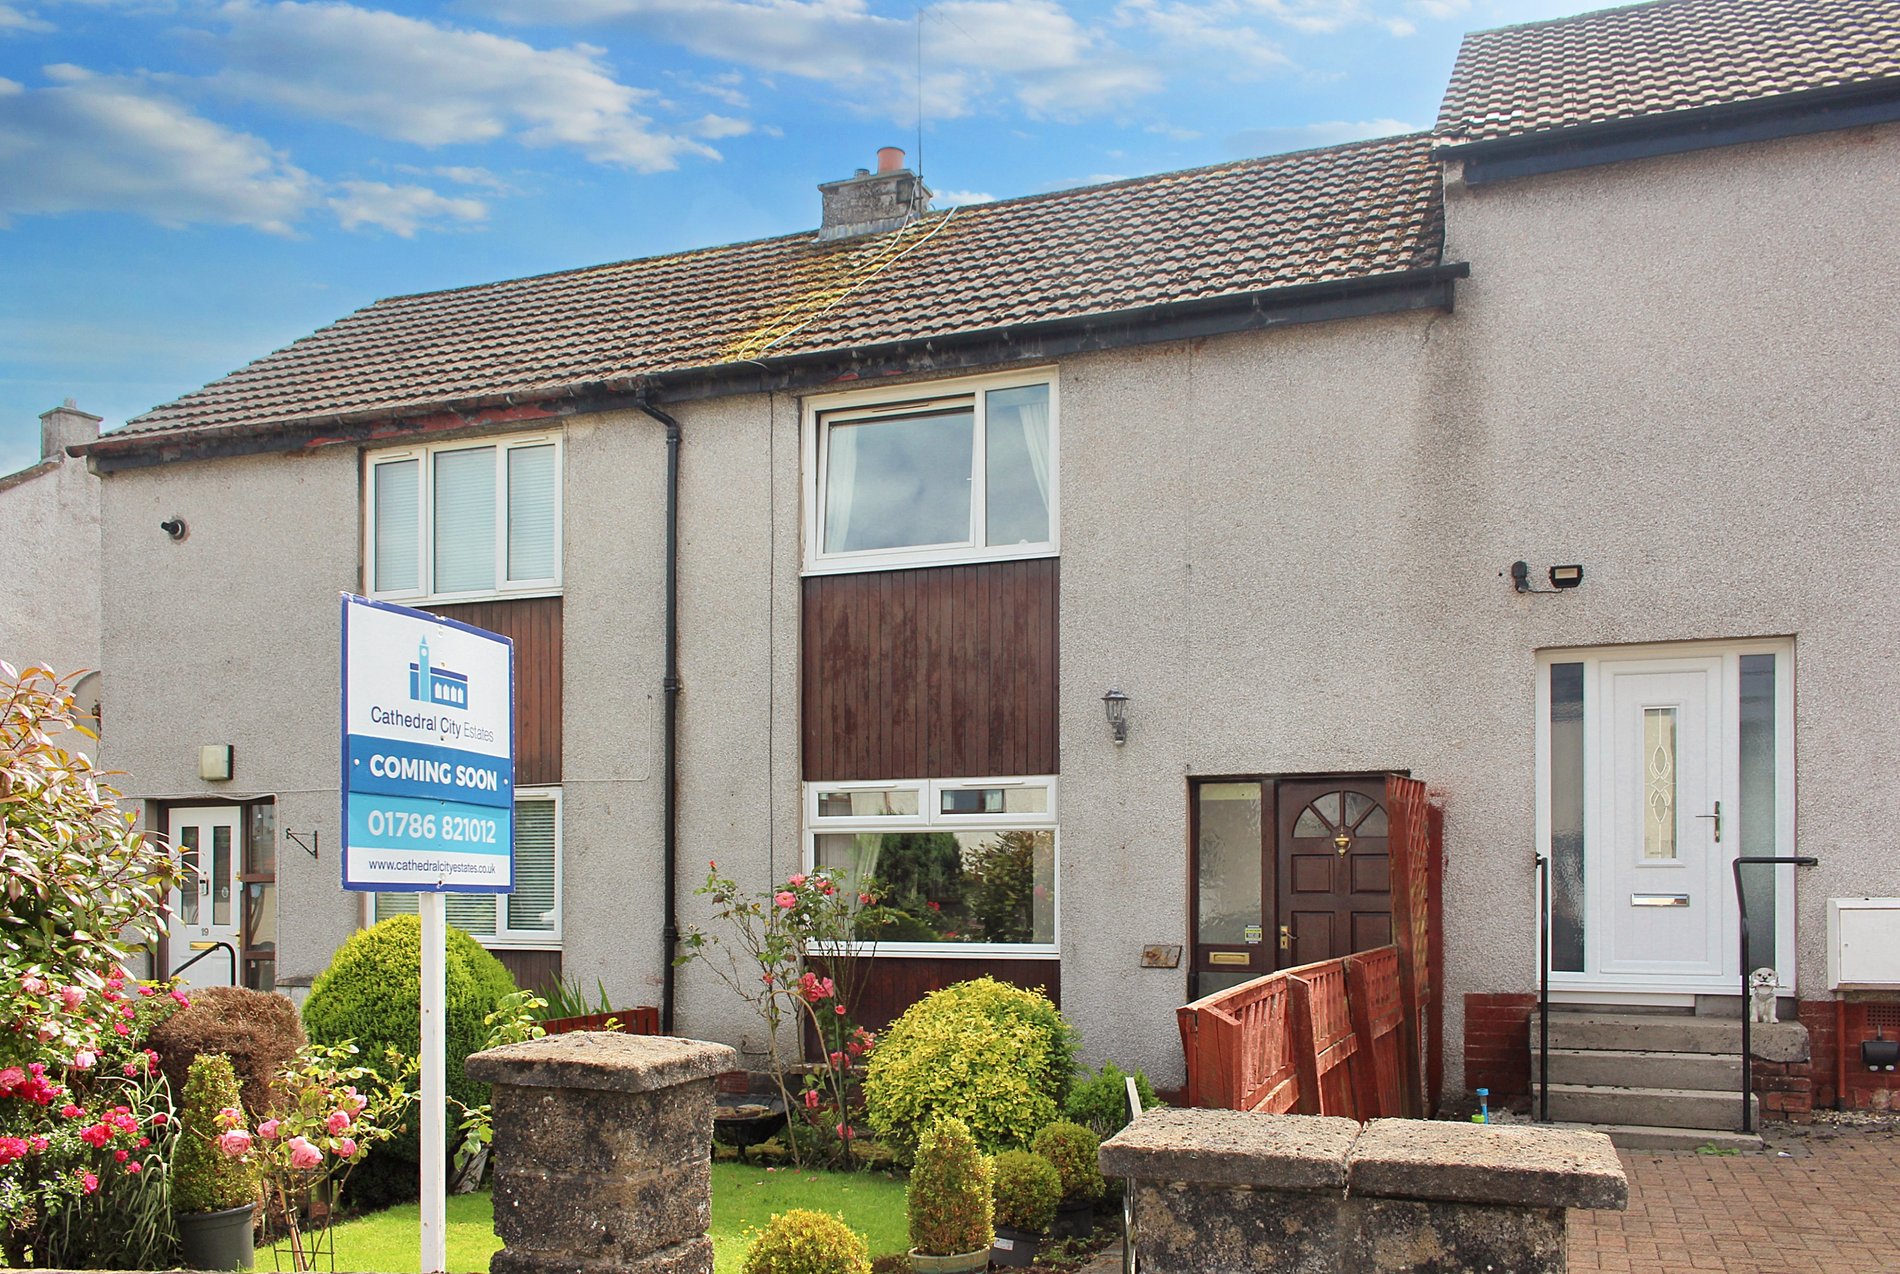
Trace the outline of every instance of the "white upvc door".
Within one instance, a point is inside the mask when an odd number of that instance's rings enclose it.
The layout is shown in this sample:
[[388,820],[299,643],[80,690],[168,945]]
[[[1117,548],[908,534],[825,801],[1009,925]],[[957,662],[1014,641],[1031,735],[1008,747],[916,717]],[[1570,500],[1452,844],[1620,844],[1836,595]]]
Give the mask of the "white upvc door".
[[[229,943],[233,952],[238,950],[242,915],[242,895],[237,876],[241,868],[240,806],[173,808],[169,813],[170,841],[180,867],[180,882],[170,895],[169,968],[175,970],[217,942]],[[232,985],[233,959],[225,950],[212,950],[181,975],[187,987]]]
[[[1592,891],[1601,942],[1594,962],[1603,975],[1654,978],[1676,988],[1734,976],[1735,952],[1732,888],[1726,888],[1731,856],[1722,840],[1720,814],[1727,791],[1724,758],[1725,721],[1720,658],[1604,661],[1599,675],[1594,795],[1594,834],[1585,834],[1588,858],[1596,884]],[[1736,802],[1727,798],[1732,823]]]

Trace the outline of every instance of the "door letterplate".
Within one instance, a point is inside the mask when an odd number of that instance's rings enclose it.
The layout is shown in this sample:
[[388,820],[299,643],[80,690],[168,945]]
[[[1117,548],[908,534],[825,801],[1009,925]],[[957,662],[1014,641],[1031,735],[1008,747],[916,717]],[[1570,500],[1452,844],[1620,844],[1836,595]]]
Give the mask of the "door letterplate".
[[1631,894],[1631,905],[1637,907],[1688,907],[1690,903],[1690,896],[1685,894]]
[[1207,959],[1209,964],[1219,966],[1247,965],[1251,961],[1249,956],[1246,952],[1218,951],[1208,953]]

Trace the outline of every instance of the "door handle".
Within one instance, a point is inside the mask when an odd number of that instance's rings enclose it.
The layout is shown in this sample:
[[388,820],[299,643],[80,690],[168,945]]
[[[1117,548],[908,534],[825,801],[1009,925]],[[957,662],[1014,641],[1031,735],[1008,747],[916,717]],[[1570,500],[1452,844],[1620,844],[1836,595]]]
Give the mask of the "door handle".
[[1718,799],[1713,805],[1713,813],[1696,815],[1697,819],[1713,819],[1713,843],[1721,844],[1722,817],[1721,812],[1721,804]]
[[1289,925],[1280,925],[1279,930],[1279,946],[1282,951],[1290,951],[1292,940]]

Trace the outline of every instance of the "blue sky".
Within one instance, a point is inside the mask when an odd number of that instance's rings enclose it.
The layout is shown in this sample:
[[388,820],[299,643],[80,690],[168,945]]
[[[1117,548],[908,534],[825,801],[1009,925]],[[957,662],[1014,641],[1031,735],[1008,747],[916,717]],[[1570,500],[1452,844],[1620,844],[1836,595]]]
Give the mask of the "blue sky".
[[1007,197],[1430,126],[1462,32],[1600,6],[1574,0],[960,0],[922,6],[874,0],[453,0],[444,4],[311,3],[256,0],[0,0],[0,475],[37,459],[39,413],[70,397],[114,426],[378,298],[812,228],[818,216],[816,185],[872,164],[877,146],[902,145],[918,160],[920,88],[922,169],[940,204]]

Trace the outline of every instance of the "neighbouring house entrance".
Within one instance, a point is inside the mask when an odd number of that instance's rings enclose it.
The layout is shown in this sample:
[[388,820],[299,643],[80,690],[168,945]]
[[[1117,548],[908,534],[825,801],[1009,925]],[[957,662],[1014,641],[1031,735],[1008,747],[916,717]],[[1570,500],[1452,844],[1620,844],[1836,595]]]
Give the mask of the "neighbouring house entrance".
[[[166,835],[179,860],[180,880],[169,899],[165,972],[175,971],[203,952],[210,951],[181,974],[185,987],[201,987],[239,984],[262,990],[273,990],[275,979],[275,804],[267,800],[247,803],[171,808],[166,811]],[[230,952],[211,948],[215,943],[230,943]]]
[[1190,883],[1193,947],[1191,998],[1198,998],[1280,969],[1325,960],[1392,942],[1387,776],[1364,776],[1202,780],[1192,784]]
[[[1792,853],[1792,696],[1789,642],[1752,642],[1554,652],[1541,659],[1539,838],[1552,857],[1552,986],[1564,992],[1652,997],[1737,994],[1739,921],[1730,863],[1737,857]],[[1791,883],[1784,868],[1746,877],[1751,925],[1750,968],[1777,967],[1784,987],[1792,988],[1792,964],[1776,956],[1790,951]]]

